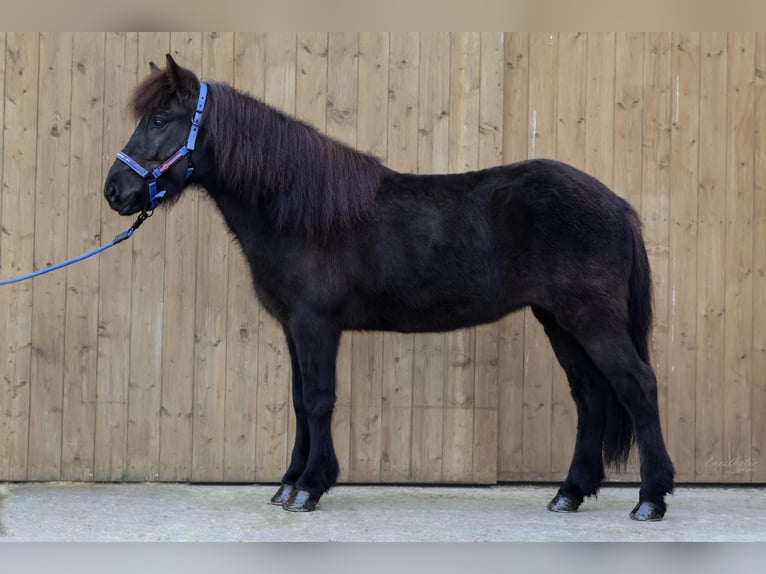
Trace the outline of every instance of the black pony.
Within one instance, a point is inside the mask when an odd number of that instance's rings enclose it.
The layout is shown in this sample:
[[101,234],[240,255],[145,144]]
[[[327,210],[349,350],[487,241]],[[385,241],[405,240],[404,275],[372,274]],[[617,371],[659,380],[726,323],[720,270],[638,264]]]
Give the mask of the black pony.
[[627,203],[594,178],[570,166],[551,160],[531,160],[471,173],[448,175],[401,174],[224,84],[212,82],[198,102],[203,83],[168,56],[166,70],[155,68],[132,95],[132,111],[141,122],[107,176],[104,193],[111,207],[125,216],[150,209],[145,178],[162,187],[165,201],[178,197],[189,183],[204,188],[217,205],[247,257],[258,299],[283,327],[290,354],[297,431],[290,465],[272,502],[292,511],[313,510],[322,495],[335,484],[339,470],[331,435],[331,419],[335,401],[336,355],[343,330],[445,331],[491,322],[528,305],[542,324],[568,379],[578,412],[576,447],[568,476],[547,508],[561,512],[574,512],[585,498],[596,493],[604,477],[604,462],[624,466],[635,437],[639,447],[641,482],[639,501],[630,516],[639,520],[660,520],[666,511],[665,494],[672,491],[674,470],[664,444],[658,413],[656,379],[649,362],[647,340],[651,322],[651,275],[637,214]]

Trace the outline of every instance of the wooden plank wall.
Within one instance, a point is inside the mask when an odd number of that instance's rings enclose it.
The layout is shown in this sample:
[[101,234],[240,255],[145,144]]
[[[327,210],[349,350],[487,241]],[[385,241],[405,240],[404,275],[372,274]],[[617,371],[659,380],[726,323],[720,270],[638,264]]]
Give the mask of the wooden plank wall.
[[[45,266],[104,243],[129,224],[110,211],[100,195],[103,177],[134,125],[126,110],[127,97],[153,60],[162,63],[166,51],[207,79],[225,81],[312,124],[330,136],[378,156],[394,169],[422,173],[472,170],[531,157],[555,157],[591,172],[629,200],[641,214],[654,277],[655,321],[651,344],[664,431],[681,482],[766,482],[766,328],[766,33],[285,33],[0,33],[0,124],[0,279]],[[295,427],[291,412],[290,360],[278,325],[254,303],[244,261],[205,194],[191,191],[170,211],[160,210],[130,242],[74,268],[0,290],[0,480],[141,480],[227,482],[277,481],[286,468]],[[473,482],[559,480],[565,476],[573,448],[576,414],[565,378],[534,315],[525,310],[492,325],[441,335],[344,334],[338,360],[338,402],[333,427],[344,482]],[[637,479],[635,456],[626,472],[611,479]]]

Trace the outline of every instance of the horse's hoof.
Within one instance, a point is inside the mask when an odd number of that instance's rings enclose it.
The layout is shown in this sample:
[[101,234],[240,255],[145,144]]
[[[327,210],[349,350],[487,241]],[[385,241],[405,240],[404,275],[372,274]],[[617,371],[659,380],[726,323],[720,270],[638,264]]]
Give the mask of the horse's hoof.
[[299,489],[294,489],[288,501],[284,503],[283,508],[288,511],[293,512],[310,512],[315,510],[322,495],[313,495],[307,491]]
[[557,494],[547,505],[548,510],[553,512],[568,513],[572,513],[577,511],[581,503],[573,499],[560,494]]
[[630,518],[639,521],[659,521],[663,519],[665,512],[666,511],[659,506],[649,501],[639,501],[639,502],[630,513]]
[[279,506],[282,506],[288,502],[296,489],[293,485],[282,484],[278,490],[273,496],[270,501],[271,504]]

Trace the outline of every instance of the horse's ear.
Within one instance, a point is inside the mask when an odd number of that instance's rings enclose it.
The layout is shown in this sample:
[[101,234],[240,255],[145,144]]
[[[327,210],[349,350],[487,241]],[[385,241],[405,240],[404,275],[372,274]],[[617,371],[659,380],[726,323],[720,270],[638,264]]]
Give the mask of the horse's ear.
[[170,53],[166,53],[167,69],[167,73],[170,83],[171,89],[178,92],[178,88],[182,85],[182,69],[174,60]]
[[168,78],[171,90],[175,92],[182,97],[190,97],[197,91],[199,82],[195,75],[190,71],[178,65],[169,52],[166,57],[168,67],[166,71]]
[[180,70],[180,66],[176,63],[174,59],[170,53],[166,53],[166,61],[168,66],[168,70]]
[[159,71],[159,69],[153,61],[150,61],[149,63],[150,71],[153,73]]

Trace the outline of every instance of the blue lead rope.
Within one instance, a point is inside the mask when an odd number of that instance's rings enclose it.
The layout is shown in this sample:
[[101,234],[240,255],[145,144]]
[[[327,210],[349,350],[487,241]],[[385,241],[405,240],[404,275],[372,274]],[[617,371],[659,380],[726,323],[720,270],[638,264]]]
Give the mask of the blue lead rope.
[[116,236],[112,241],[86,253],[61,263],[20,276],[4,280],[0,280],[0,286],[12,284],[20,282],[37,277],[87,259],[104,251],[133,236],[135,231],[152,213],[142,212],[130,228]]

